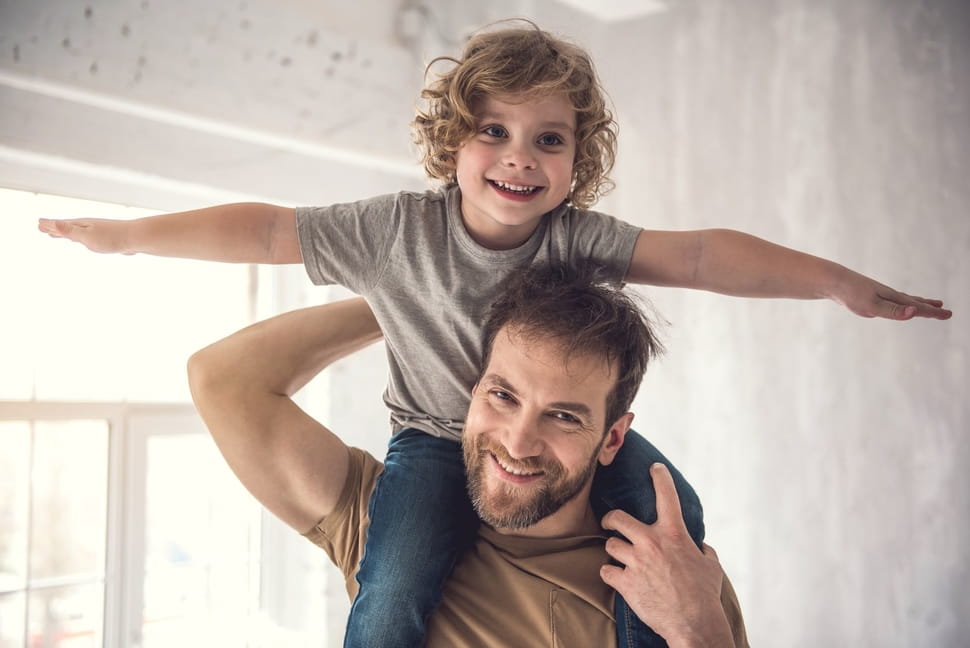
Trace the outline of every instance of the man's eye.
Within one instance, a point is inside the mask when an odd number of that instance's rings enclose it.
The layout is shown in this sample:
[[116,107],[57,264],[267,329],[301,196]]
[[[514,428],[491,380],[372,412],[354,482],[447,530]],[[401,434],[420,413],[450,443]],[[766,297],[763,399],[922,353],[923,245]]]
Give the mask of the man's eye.
[[559,135],[553,134],[546,134],[539,137],[538,143],[543,146],[555,146],[563,144],[563,139]]
[[489,137],[502,138],[506,136],[506,130],[500,126],[494,125],[490,125],[482,129],[481,132]]
[[506,401],[511,401],[513,400],[512,396],[508,393],[504,391],[500,390],[493,390],[489,393],[494,397],[499,400]]
[[580,423],[580,420],[575,416],[567,412],[553,412],[552,415],[555,418],[561,421],[569,423]]

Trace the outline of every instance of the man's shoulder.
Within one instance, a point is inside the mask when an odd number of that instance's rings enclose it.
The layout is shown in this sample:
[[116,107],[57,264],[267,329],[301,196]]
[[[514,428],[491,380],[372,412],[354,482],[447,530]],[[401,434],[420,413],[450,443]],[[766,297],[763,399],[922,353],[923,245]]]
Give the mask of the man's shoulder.
[[332,561],[347,577],[349,586],[363,553],[364,543],[369,522],[368,513],[368,504],[378,477],[383,470],[383,464],[366,451],[353,447],[348,447],[348,470],[343,489],[334,510],[311,529],[302,535],[326,552]]

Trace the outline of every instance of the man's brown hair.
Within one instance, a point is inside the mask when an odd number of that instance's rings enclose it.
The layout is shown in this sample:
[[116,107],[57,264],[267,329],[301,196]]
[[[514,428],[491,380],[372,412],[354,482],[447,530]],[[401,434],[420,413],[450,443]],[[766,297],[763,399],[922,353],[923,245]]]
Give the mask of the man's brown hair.
[[576,111],[576,150],[569,201],[581,208],[587,208],[614,186],[608,175],[614,164],[616,151],[616,125],[588,53],[578,46],[540,29],[530,21],[522,20],[527,26],[480,32],[469,39],[459,59],[443,56],[430,61],[426,73],[437,63],[444,61],[454,63],[452,67],[422,91],[426,106],[418,111],[412,125],[414,139],[421,152],[422,162],[429,177],[449,184],[455,182],[455,153],[476,131],[475,110],[483,98],[494,97],[502,100],[527,101],[561,94]]
[[488,366],[495,337],[503,327],[528,341],[550,341],[561,344],[566,359],[574,353],[601,357],[616,375],[616,382],[607,396],[605,425],[609,426],[628,411],[637,392],[649,361],[662,352],[662,346],[652,331],[645,314],[631,294],[616,286],[609,285],[598,278],[600,270],[592,265],[577,268],[537,265],[513,274],[487,314],[483,332],[483,354],[480,377]]

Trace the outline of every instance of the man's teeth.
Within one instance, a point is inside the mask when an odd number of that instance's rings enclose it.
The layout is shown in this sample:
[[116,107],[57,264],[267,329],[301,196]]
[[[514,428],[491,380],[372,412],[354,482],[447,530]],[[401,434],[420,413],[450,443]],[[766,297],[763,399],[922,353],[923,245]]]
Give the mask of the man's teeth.
[[519,476],[531,476],[536,475],[541,473],[541,471],[536,471],[534,472],[521,470],[508,465],[496,456],[495,458],[496,460],[502,468],[502,469],[511,474]]
[[528,194],[535,191],[539,188],[535,186],[528,186],[516,185],[499,181],[492,181],[495,185],[505,190],[517,193]]

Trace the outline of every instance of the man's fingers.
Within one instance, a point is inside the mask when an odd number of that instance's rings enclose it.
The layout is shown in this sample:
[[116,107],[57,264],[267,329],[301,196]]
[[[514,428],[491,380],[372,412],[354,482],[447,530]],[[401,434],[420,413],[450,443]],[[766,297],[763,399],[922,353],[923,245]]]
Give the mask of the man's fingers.
[[604,529],[613,530],[632,540],[640,532],[642,523],[632,516],[624,511],[617,509],[611,511],[604,516],[601,523]]
[[704,542],[702,552],[705,556],[709,556],[713,558],[713,560],[719,564],[719,558],[714,548]]
[[605,545],[605,549],[610,556],[615,560],[624,565],[631,565],[635,559],[635,551],[634,546],[625,540],[619,538],[613,537],[608,539]]
[[658,519],[658,523],[663,525],[678,524],[686,529],[682,517],[682,513],[678,494],[671,474],[666,466],[659,462],[652,464],[650,471],[656,495],[656,504]]
[[615,565],[611,565],[607,564],[602,566],[600,570],[600,577],[605,583],[614,589],[618,589],[621,580],[624,572],[623,568]]

